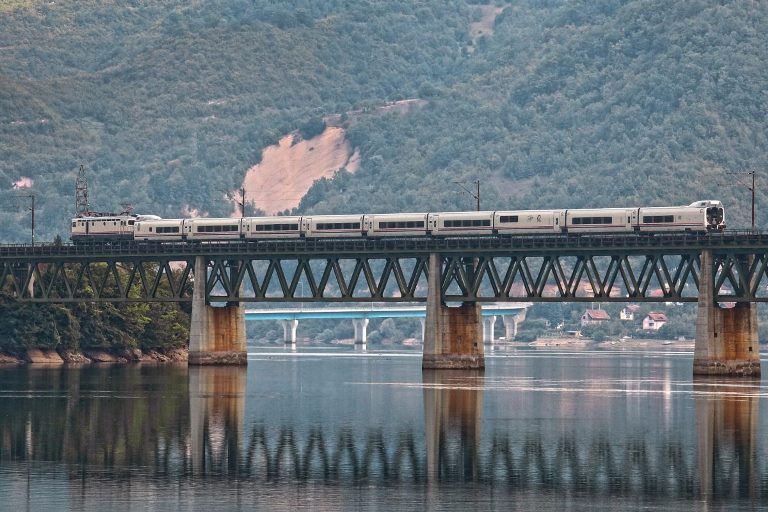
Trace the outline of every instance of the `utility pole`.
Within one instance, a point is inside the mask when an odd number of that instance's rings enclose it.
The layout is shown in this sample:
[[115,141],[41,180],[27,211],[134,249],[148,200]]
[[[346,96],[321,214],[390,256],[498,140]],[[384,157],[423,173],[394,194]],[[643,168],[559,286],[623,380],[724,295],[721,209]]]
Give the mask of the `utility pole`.
[[26,198],[31,200],[31,207],[28,209],[31,213],[31,243],[34,248],[35,242],[35,194],[17,194],[16,197],[22,198]]
[[246,217],[245,216],[246,194],[245,189],[243,186],[240,190],[241,202],[240,201],[241,218],[242,218]]
[[756,173],[753,169],[752,171],[736,172],[727,172],[726,174],[730,175],[741,176],[746,175],[751,176],[751,186],[737,179],[741,184],[746,186],[751,193],[751,229],[753,233],[755,230],[755,202],[756,180]]
[[81,216],[85,216],[89,214],[90,210],[90,206],[88,198],[88,185],[84,167],[82,164],[79,169],[78,176],[76,183],[76,215]]
[[476,188],[476,193],[469,189],[461,182],[454,181],[453,183],[458,185],[468,194],[474,199],[476,200],[476,210],[480,212],[481,206],[480,183],[480,179],[474,181]]

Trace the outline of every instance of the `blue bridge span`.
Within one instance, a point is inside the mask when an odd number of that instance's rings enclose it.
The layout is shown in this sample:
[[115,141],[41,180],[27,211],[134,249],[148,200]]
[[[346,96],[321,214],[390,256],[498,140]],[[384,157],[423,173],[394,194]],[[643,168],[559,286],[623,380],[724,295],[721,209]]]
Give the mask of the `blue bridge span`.
[[[422,320],[422,340],[423,340],[426,312],[426,305],[395,306],[387,305],[373,305],[366,307],[288,308],[274,309],[246,309],[245,314],[246,321],[262,321],[267,320],[278,321],[282,324],[285,344],[295,344],[299,320],[314,319],[351,319],[355,330],[355,343],[364,344],[367,340],[367,326],[370,319],[393,318],[418,318]],[[494,333],[495,323],[498,317],[502,318],[505,331],[505,339],[510,340],[515,336],[519,322],[524,320],[526,310],[533,304],[529,302],[521,303],[483,304],[481,313],[483,320],[483,337],[485,342],[491,343],[495,340]]]

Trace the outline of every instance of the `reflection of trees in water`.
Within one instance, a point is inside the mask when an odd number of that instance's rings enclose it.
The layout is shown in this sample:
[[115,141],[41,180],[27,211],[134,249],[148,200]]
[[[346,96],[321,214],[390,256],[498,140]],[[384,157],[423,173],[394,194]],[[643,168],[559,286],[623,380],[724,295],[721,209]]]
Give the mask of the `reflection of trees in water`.
[[[141,368],[94,367],[76,371],[59,368],[32,369],[16,372],[25,378],[25,391],[1,398],[0,407],[0,460],[26,460],[64,462],[68,464],[84,464],[108,468],[122,466],[171,464],[171,459],[178,458],[183,450],[182,433],[189,428],[187,367]],[[155,385],[162,383],[164,400],[157,400]]]

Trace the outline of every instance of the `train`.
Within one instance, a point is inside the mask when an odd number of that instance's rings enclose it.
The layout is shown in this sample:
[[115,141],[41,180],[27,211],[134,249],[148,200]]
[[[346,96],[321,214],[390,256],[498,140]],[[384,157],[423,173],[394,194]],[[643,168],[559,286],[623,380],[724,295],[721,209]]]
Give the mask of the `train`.
[[71,240],[75,243],[94,240],[132,240],[152,242],[205,242],[221,240],[260,240],[301,238],[314,239],[326,238],[439,237],[492,235],[511,236],[556,234],[669,233],[677,232],[704,233],[724,231],[726,225],[722,203],[717,200],[700,200],[685,206],[542,210],[478,211],[423,213],[284,216],[229,218],[199,218],[167,219],[152,215],[139,215],[85,216],[72,219]]

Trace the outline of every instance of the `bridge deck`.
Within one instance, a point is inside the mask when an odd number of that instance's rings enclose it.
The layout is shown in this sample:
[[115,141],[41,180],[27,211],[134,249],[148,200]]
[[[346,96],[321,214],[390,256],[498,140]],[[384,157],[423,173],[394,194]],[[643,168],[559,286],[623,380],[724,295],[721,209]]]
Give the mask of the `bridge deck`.
[[543,254],[555,251],[573,254],[597,254],[619,250],[634,253],[681,251],[699,251],[703,249],[757,251],[768,251],[768,231],[729,231],[725,233],[697,234],[614,234],[610,235],[484,236],[440,238],[434,237],[396,238],[324,239],[319,240],[303,239],[284,240],[153,243],[134,241],[107,242],[98,240],[88,244],[45,244],[32,246],[28,244],[0,245],[0,259],[15,260],[33,258],[39,261],[43,258],[60,259],[64,258],[141,257],[156,255],[186,259],[199,255],[263,256],[342,255],[402,254],[499,252],[510,253]]

